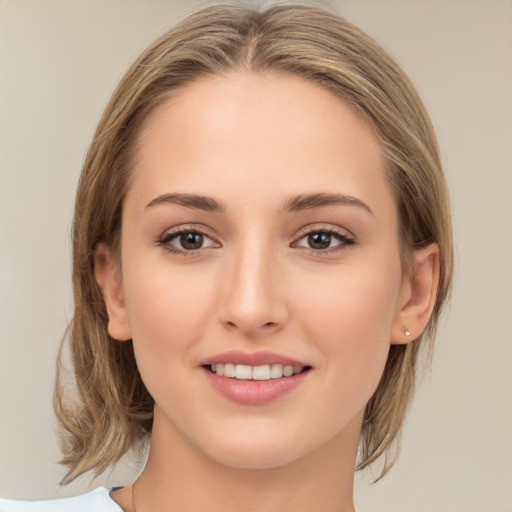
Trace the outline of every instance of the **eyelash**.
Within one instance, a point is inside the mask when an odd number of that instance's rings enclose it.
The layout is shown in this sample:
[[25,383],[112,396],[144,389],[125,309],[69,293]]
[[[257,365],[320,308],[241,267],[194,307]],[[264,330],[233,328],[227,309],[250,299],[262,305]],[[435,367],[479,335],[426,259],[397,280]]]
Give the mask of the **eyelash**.
[[309,247],[302,247],[305,249],[315,254],[329,254],[336,251],[342,250],[347,247],[352,246],[356,243],[355,239],[344,233],[332,228],[329,229],[321,228],[311,229],[302,233],[293,245],[295,246],[303,239],[312,235],[322,234],[337,239],[340,243],[333,247],[329,247],[324,249],[316,249]]
[[197,255],[201,253],[206,247],[202,247],[197,249],[180,249],[172,246],[171,242],[179,237],[184,234],[199,235],[206,239],[213,240],[205,232],[199,229],[195,228],[185,228],[187,227],[177,229],[171,232],[166,233],[156,241],[157,245],[161,246],[168,252],[173,254],[177,254],[185,256]]
[[[315,254],[328,254],[356,244],[355,239],[335,229],[319,229],[311,229],[304,232],[293,242],[292,247],[301,247]],[[203,231],[199,229],[186,227],[177,229],[162,236],[156,241],[157,245],[161,246],[170,253],[188,256],[201,254],[206,247],[201,247],[197,249],[180,249],[171,245],[171,242],[184,234],[199,235],[212,241],[212,245],[216,243]],[[306,237],[318,234],[336,238],[340,243],[333,247],[329,247],[324,249],[315,249],[310,247],[298,246],[298,243]]]

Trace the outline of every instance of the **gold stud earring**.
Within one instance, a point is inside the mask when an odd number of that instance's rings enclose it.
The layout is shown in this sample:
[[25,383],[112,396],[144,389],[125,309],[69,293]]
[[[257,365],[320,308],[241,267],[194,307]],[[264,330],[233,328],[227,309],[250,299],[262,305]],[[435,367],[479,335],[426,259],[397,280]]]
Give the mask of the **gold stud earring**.
[[401,328],[405,336],[408,337],[412,334],[411,333],[406,326],[402,326],[402,328]]

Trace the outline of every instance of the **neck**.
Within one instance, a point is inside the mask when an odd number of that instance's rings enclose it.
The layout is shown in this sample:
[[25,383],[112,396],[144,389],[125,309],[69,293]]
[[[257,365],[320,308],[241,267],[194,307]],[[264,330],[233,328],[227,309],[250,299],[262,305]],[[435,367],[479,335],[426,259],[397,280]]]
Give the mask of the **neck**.
[[177,431],[169,432],[168,428],[160,428],[159,421],[155,422],[147,465],[135,485],[132,504],[127,497],[133,490],[126,488],[124,499],[116,499],[126,511],[136,508],[134,512],[168,512],[172,511],[189,512],[204,510],[211,512],[224,512],[233,510],[274,512],[291,509],[297,512],[353,512],[353,476],[359,435],[360,423],[350,425],[337,437],[312,453],[283,466],[264,469],[244,469],[227,466],[209,458],[185,441]]

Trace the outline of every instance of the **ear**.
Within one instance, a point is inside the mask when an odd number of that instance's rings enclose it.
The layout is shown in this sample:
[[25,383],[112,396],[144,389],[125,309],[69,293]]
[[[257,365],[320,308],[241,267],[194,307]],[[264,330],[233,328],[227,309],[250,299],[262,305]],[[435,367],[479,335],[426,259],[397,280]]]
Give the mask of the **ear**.
[[414,272],[412,276],[404,278],[400,295],[399,308],[392,327],[391,338],[391,344],[405,344],[418,338],[424,331],[430,319],[434,305],[439,282],[439,247],[434,243],[414,251]]
[[131,331],[125,306],[123,293],[121,272],[119,264],[114,258],[108,247],[103,244],[99,244],[95,252],[94,259],[94,270],[95,278],[102,291],[109,319],[108,324],[108,332],[111,337],[120,341],[125,341],[131,339]]

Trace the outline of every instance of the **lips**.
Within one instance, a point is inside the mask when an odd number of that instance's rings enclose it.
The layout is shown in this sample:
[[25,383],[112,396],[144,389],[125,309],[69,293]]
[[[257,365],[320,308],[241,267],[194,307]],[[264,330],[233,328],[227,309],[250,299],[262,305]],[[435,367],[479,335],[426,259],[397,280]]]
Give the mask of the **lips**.
[[228,363],[253,366],[280,364],[284,366],[300,367],[308,366],[307,363],[285,356],[271,352],[265,351],[250,353],[251,352],[235,351],[228,351],[208,358],[201,362],[201,366],[214,365],[220,363],[224,364]]
[[208,381],[216,391],[229,400],[244,405],[261,405],[274,400],[292,391],[302,382],[311,369],[310,365],[295,359],[270,352],[259,352],[251,353],[239,351],[230,351],[208,358],[201,363]]

